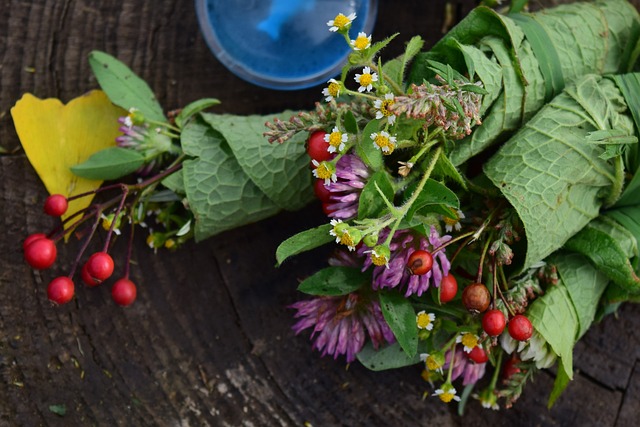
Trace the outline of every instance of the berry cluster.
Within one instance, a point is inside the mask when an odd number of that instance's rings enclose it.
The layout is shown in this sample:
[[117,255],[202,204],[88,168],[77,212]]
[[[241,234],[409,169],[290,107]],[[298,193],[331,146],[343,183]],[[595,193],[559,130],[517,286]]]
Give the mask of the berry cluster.
[[[52,267],[56,260],[57,254],[56,242],[65,236],[67,229],[60,233],[55,230],[48,234],[35,233],[28,236],[23,243],[23,250],[24,258],[28,265],[37,270],[44,270]],[[91,255],[82,266],[80,275],[83,283],[89,287],[95,287],[110,278],[114,272],[114,262],[108,251],[111,233],[109,233],[104,249]],[[99,222],[97,220],[69,275],[57,277],[50,281],[47,290],[48,299],[56,304],[65,304],[72,300],[75,293],[75,285],[73,279],[78,264]],[[136,298],[136,286],[128,277],[128,261],[125,275],[114,283],[111,294],[113,299],[118,305],[127,306],[133,303]],[[48,215],[54,217],[60,217],[67,212],[69,199],[59,194],[55,194],[48,197],[44,204],[44,212]],[[109,231],[113,231],[113,223]]]

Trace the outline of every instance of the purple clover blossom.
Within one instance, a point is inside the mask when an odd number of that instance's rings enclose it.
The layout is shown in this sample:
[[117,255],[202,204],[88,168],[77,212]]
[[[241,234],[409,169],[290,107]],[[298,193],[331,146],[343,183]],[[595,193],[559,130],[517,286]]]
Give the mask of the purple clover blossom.
[[300,320],[292,327],[296,335],[308,328],[313,328],[311,339],[314,339],[313,348],[321,352],[323,356],[327,354],[333,355],[335,360],[340,355],[346,355],[347,363],[353,362],[365,343],[365,329],[371,339],[373,346],[377,349],[381,344],[395,342],[395,338],[384,318],[378,301],[364,298],[357,293],[351,293],[343,296],[323,296],[294,303],[289,307],[298,310],[294,317]]
[[[413,295],[421,296],[431,285],[439,287],[442,278],[448,274],[451,266],[444,249],[434,254],[433,250],[451,239],[449,235],[440,236],[432,225],[428,237],[417,235],[408,230],[401,230],[396,232],[390,245],[391,255],[388,266],[373,266],[373,280],[372,285],[374,290],[386,288],[406,287],[405,297]],[[413,275],[406,267],[409,257],[414,251],[419,249],[428,251],[432,253],[434,262],[431,270],[423,275]],[[389,232],[387,228],[380,232],[379,243],[385,241]],[[364,262],[363,271],[367,269],[373,265],[370,256]],[[367,249],[363,247],[359,251],[361,256]]]
[[117,146],[134,150],[139,152],[144,155],[146,160],[144,165],[139,168],[137,172],[140,175],[147,175],[160,163],[162,154],[167,153],[177,154],[176,147],[173,146],[171,138],[163,133],[160,128],[150,129],[146,123],[141,126],[134,124],[130,116],[118,117],[118,122],[122,125],[119,129],[123,134],[116,138],[116,142]]
[[326,206],[330,212],[328,216],[332,218],[347,220],[355,218],[357,215],[360,194],[365,185],[370,173],[367,167],[358,156],[351,154],[346,154],[339,159],[336,165],[336,171],[337,181],[329,184],[327,188],[330,192],[330,200]]
[[[468,358],[463,349],[459,344],[455,349],[455,356],[451,379],[453,381],[462,376],[464,386],[475,383],[484,376],[486,368],[486,363],[477,363]],[[449,349],[445,354],[445,361],[443,367],[444,372],[449,369],[452,353]]]

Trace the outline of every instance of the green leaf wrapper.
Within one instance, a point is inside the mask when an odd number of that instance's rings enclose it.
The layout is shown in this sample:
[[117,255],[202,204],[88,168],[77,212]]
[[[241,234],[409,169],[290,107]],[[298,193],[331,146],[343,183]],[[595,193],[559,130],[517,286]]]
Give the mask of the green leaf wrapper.
[[[562,79],[566,85],[588,74],[620,73],[627,70],[631,48],[637,43],[640,29],[640,18],[636,9],[625,0],[610,0],[565,5],[512,19],[485,7],[476,8],[428,52],[417,55],[409,79],[416,84],[432,77],[427,61],[432,60],[450,64],[456,70],[479,78],[488,92],[482,104],[483,124],[468,137],[458,142],[450,154],[453,163],[457,166],[495,143],[504,141],[548,101],[550,95],[560,90],[557,70],[561,70]],[[546,49],[555,49],[556,55],[550,54],[540,57],[540,49],[533,49],[542,40],[550,40],[551,45],[543,42]],[[521,26],[517,21],[523,21],[523,17],[530,25]]]
[[308,159],[300,136],[286,144],[269,144],[263,136],[265,116],[253,116],[213,115],[203,113],[185,125],[181,137],[183,152],[192,158],[184,161],[183,177],[186,196],[195,217],[195,238],[199,241],[223,231],[266,218],[284,209],[291,210],[299,209],[313,199],[312,180],[308,168]]
[[622,187],[622,177],[616,174],[613,163],[601,158],[602,146],[589,141],[588,133],[598,130],[616,129],[630,136],[634,135],[633,124],[619,91],[612,81],[595,76],[587,76],[567,89],[547,105],[501,148],[484,166],[485,173],[516,209],[524,225],[527,238],[527,252],[524,268],[532,266],[562,246],[566,241],[599,215],[600,209],[611,196],[614,188]]

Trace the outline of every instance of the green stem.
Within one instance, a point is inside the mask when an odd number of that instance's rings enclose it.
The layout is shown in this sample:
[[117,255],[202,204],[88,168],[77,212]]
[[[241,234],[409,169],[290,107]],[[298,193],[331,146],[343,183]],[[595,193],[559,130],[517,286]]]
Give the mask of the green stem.
[[498,357],[498,358],[492,378],[490,384],[490,389],[493,390],[495,389],[500,372],[501,363],[502,363],[503,352],[501,351],[500,350]]
[[491,239],[487,239],[481,253],[481,256],[478,268],[477,278],[476,282],[478,283],[482,283],[482,278],[484,261],[488,247]]
[[438,146],[429,164],[416,188],[410,198],[404,204],[402,209],[403,217],[420,195],[434,168],[436,163],[440,156],[442,152],[442,146]]

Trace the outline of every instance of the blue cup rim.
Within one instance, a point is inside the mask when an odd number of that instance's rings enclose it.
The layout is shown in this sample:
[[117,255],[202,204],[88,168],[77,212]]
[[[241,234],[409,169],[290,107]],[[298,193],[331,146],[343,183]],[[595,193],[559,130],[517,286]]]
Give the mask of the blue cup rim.
[[[331,78],[339,74],[349,54],[349,51],[339,58],[334,65],[318,72],[295,78],[280,78],[273,76],[261,74],[245,66],[232,55],[220,42],[213,29],[208,17],[207,4],[208,0],[195,0],[196,12],[201,32],[209,48],[217,59],[230,71],[235,75],[248,82],[268,89],[285,90],[296,90],[310,88],[325,83]],[[364,0],[369,2],[368,11],[363,28],[367,35],[371,33],[376,19],[377,13],[378,0]]]

